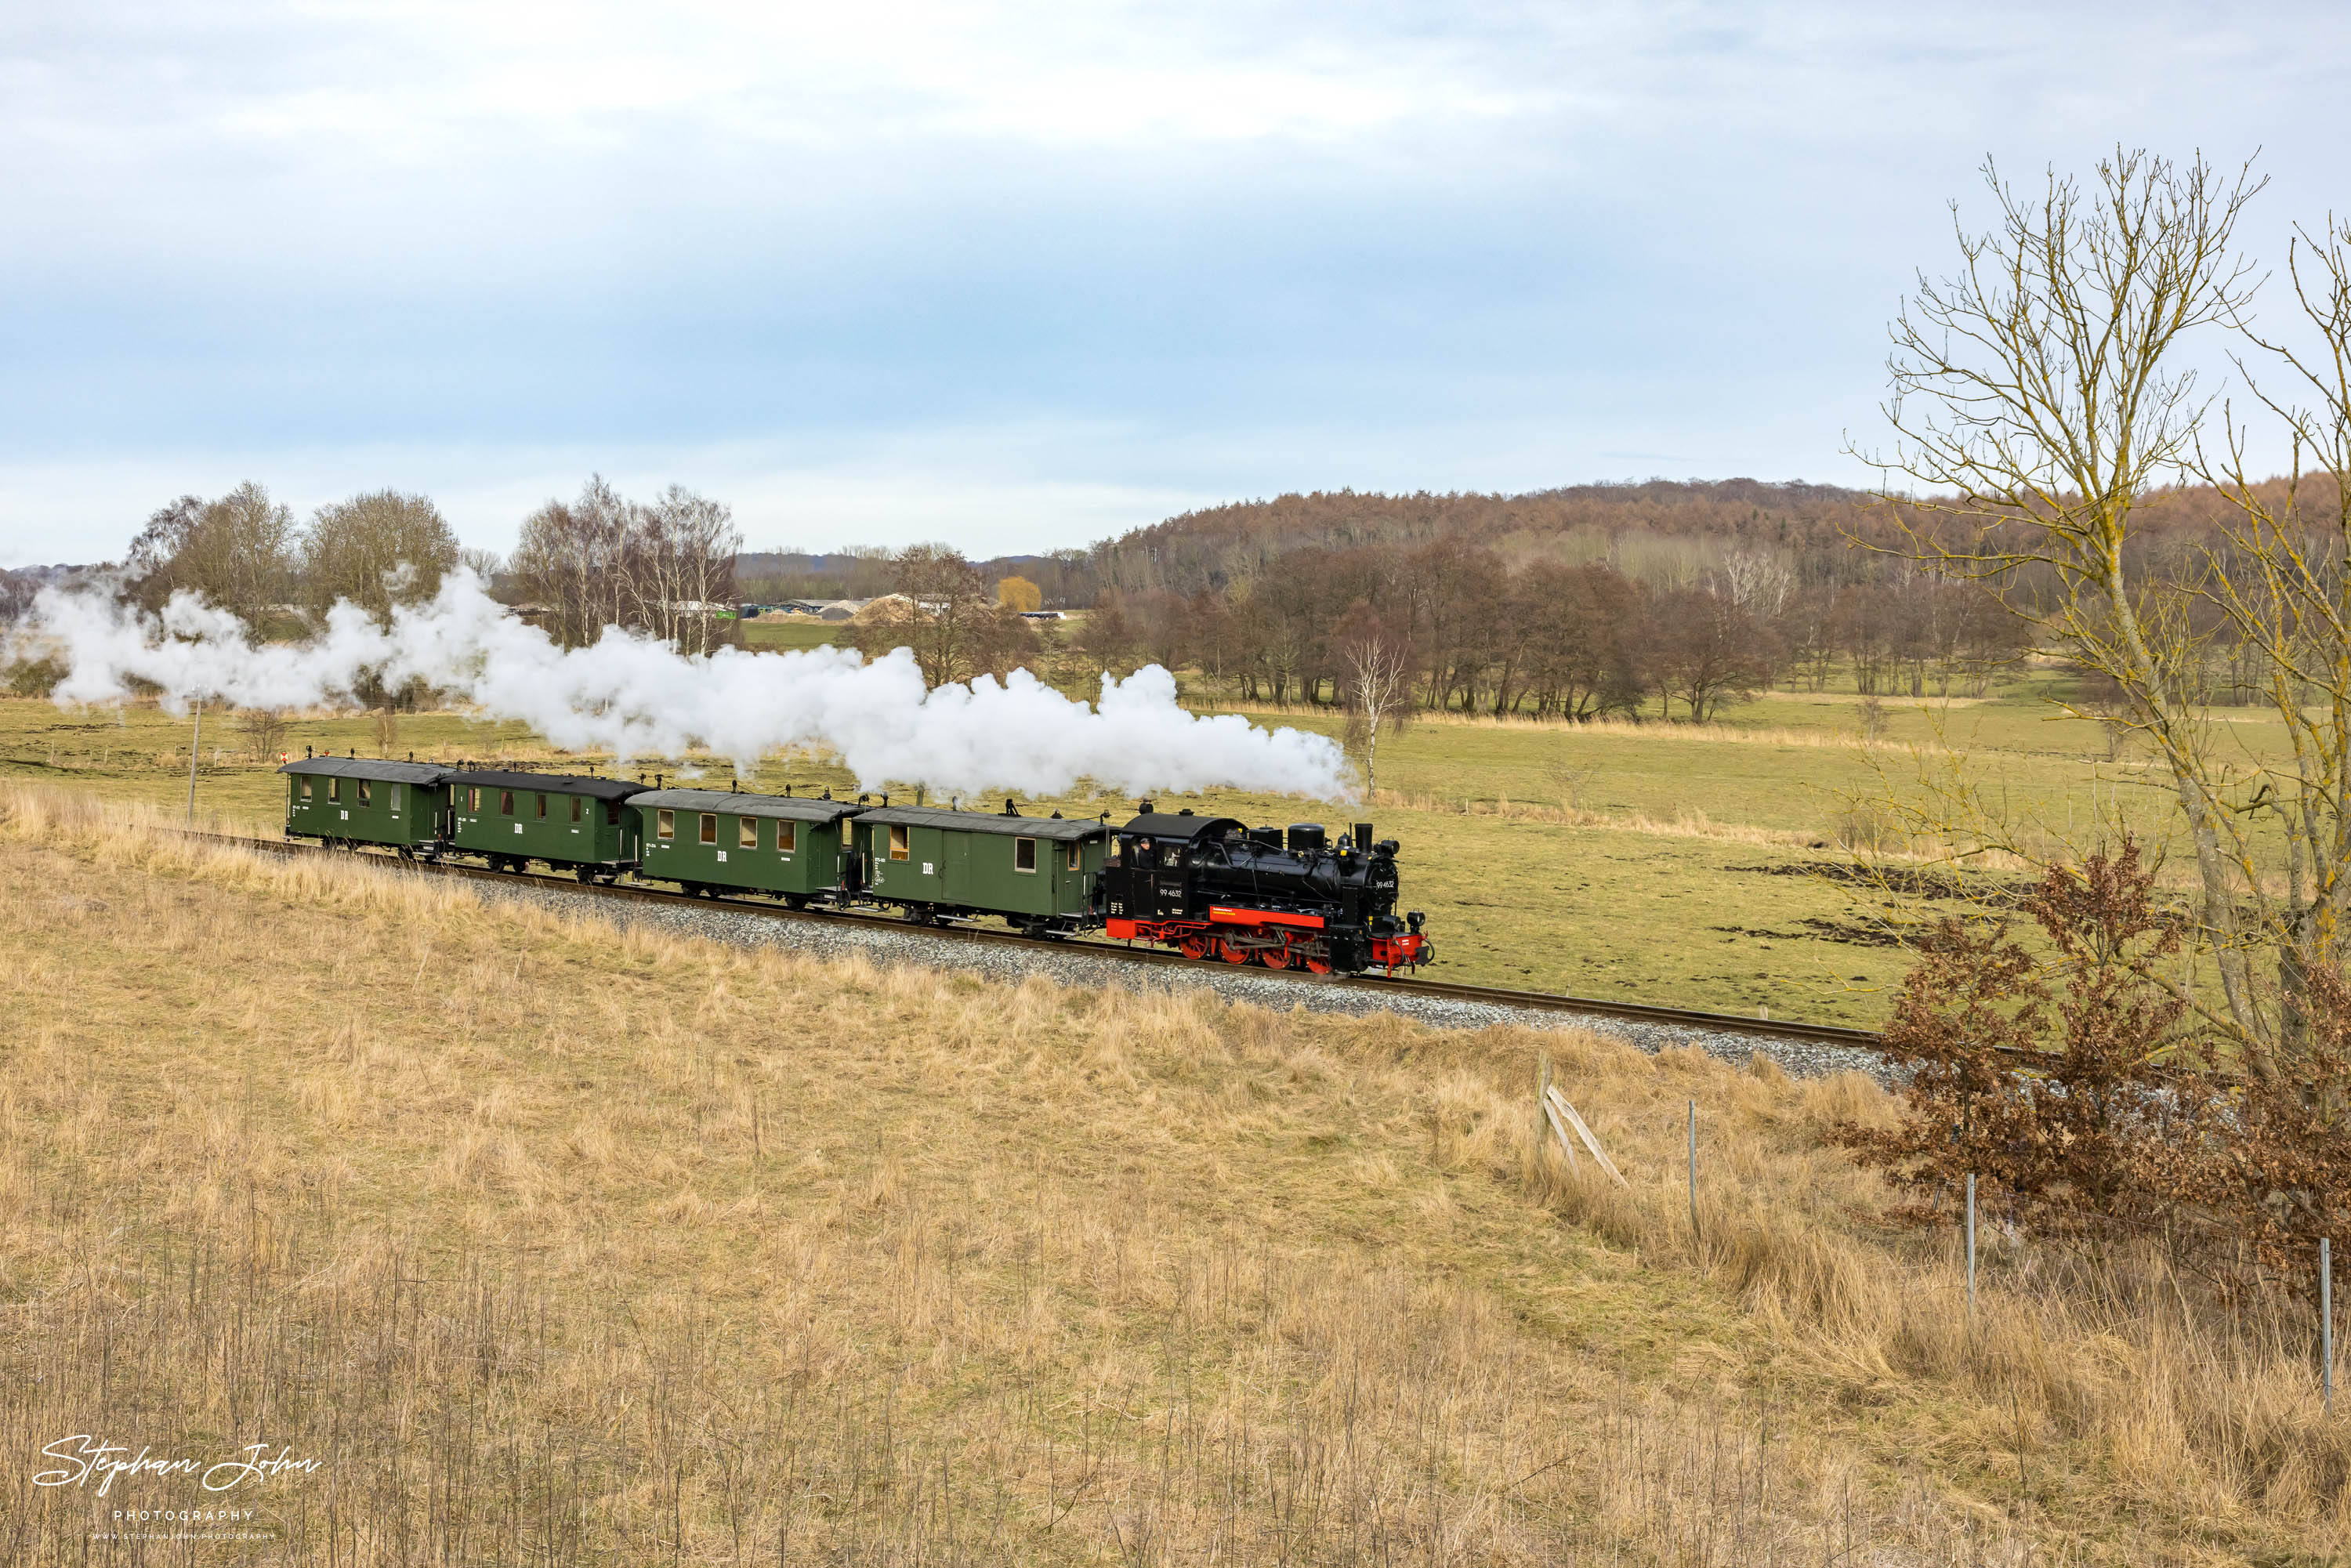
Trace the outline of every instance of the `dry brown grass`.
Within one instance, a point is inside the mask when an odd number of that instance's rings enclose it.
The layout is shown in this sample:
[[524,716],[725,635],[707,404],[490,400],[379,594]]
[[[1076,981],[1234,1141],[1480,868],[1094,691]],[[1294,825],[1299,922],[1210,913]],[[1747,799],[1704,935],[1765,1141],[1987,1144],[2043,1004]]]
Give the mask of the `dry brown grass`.
[[[462,886],[321,856],[287,861],[229,852],[53,793],[0,791],[0,923],[11,955],[0,1151],[0,1449],[21,1457],[77,1431],[204,1454],[266,1439],[326,1462],[254,1494],[269,1540],[246,1547],[85,1542],[108,1509],[185,1504],[183,1481],[120,1482],[111,1499],[0,1477],[0,1560],[300,1562],[1949,1563],[2012,1561],[2022,1539],[2079,1561],[2199,1561],[2343,1539],[2342,1445],[2277,1344],[2174,1333],[2116,1289],[2042,1291],[2015,1261],[1970,1341],[1947,1249],[1874,1239],[1853,1218],[1877,1195],[1820,1136],[1834,1118],[1886,1110],[1864,1080],[1806,1084],[1572,1035],[1438,1032],[1387,1017],[1351,1019],[743,951],[479,903]],[[1530,1087],[1542,1050],[1634,1184],[1625,1193],[1570,1176],[1534,1139]],[[1685,1099],[1705,1123],[1704,1239],[1690,1236],[1679,1166]]]

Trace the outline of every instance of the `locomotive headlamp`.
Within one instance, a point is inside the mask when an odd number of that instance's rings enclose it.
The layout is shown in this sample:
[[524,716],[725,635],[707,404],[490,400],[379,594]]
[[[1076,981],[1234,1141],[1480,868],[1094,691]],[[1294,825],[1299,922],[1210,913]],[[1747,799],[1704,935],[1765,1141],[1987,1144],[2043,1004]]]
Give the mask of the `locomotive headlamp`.
[[1416,936],[1420,933],[1425,918],[1424,911],[1408,911],[1406,916],[1408,930]]

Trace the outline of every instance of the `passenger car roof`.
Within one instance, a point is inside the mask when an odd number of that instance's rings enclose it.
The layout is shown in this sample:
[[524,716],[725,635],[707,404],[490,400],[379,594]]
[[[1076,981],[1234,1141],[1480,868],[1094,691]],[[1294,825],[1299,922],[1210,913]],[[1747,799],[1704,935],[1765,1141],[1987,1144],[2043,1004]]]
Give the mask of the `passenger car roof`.
[[346,777],[428,785],[439,783],[449,771],[447,765],[417,763],[374,758],[317,757],[288,761],[276,770],[284,773],[332,777]]
[[664,788],[632,797],[632,804],[641,809],[666,809],[723,812],[758,818],[826,822],[858,814],[862,809],[854,803],[812,798],[789,797],[755,792]]
[[647,792],[648,787],[630,780],[596,777],[494,769],[450,769],[443,775],[444,781],[455,785],[522,789],[587,796],[614,802]]
[[863,812],[859,822],[930,827],[956,831],[1044,839],[1058,841],[1080,841],[1107,832],[1105,826],[1096,819],[1024,816],[922,807],[883,807]]

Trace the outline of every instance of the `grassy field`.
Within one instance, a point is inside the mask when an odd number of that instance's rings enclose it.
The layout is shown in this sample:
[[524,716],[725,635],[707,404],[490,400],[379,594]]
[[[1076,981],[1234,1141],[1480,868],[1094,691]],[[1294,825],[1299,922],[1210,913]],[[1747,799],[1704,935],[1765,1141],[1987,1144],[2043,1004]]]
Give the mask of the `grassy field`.
[[[1566,726],[1426,717],[1381,744],[1381,798],[1368,809],[1382,834],[1401,839],[1407,904],[1426,911],[1447,978],[1865,1025],[1878,1020],[1906,961],[1884,926],[1918,909],[1817,873],[1846,861],[1847,796],[1956,765],[1996,782],[2016,809],[2060,826],[2115,812],[2157,831],[2165,815],[2140,757],[2113,754],[2098,725],[2049,719],[2053,675],[2004,682],[1984,701],[1883,699],[1876,740],[1863,745],[1857,698],[1786,692],[1732,708],[1723,724]],[[185,804],[190,724],[147,707],[67,714],[33,699],[0,699],[0,775],[69,781],[105,799]],[[456,715],[404,716],[387,747],[367,716],[328,715],[293,720],[281,746],[438,758],[547,758],[553,754],[519,726],[476,723]],[[283,785],[228,718],[207,722],[196,793],[199,816],[260,828],[281,820]],[[1357,815],[1330,804],[1207,791],[1182,802],[1263,824]],[[769,759],[747,785],[853,788],[847,774],[823,758]],[[643,759],[643,768],[725,779],[732,768],[708,758]],[[1081,795],[1037,808],[1123,814],[1133,800]],[[1338,733],[1337,717],[1295,710],[1259,717]],[[2265,726],[2234,726],[2255,753],[2274,738]]]
[[743,645],[755,650],[794,650],[827,645],[851,629],[846,623],[824,622],[804,618],[767,618],[740,623]]
[[[726,949],[476,903],[469,889],[346,861],[270,862],[159,833],[76,792],[1,786],[0,1222],[0,1443],[26,1456],[72,1432],[207,1458],[253,1442],[320,1465],[205,1499],[180,1476],[125,1478],[111,1491],[0,1481],[0,1558],[11,1562],[1889,1563],[2319,1562],[2343,1546],[2350,1444],[2273,1324],[2189,1331],[2170,1288],[1991,1250],[1981,1316],[1969,1330],[1949,1238],[1888,1239],[1862,1223],[1881,1195],[1822,1140],[1834,1120],[1886,1113],[1865,1081],[1802,1084],[1678,1052],[1656,1060],[1576,1034],[1441,1033],[1388,1017],[1350,1019]],[[114,1511],[194,1502],[254,1509],[250,1542],[144,1547],[88,1539]],[[1625,1172],[1623,1189],[1537,1145],[1529,1092],[1541,1050]],[[1680,1170],[1685,1101],[1698,1103],[1706,1172],[1694,1233]]]

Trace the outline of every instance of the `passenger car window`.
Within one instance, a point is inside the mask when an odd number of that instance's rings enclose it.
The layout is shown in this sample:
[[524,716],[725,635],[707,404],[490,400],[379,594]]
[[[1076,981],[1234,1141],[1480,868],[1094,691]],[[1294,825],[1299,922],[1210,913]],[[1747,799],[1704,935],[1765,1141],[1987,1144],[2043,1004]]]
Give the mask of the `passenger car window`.
[[621,809],[618,802],[607,802],[604,808],[606,826],[617,827],[621,825]]
[[313,800],[313,779],[308,776],[297,776],[298,799],[305,803]]
[[329,800],[338,802],[341,800],[340,779],[330,777],[328,781],[328,797]]
[[659,809],[657,812],[657,838],[665,841],[674,839],[674,810],[668,809]]
[[574,823],[582,821],[584,800],[584,797],[573,796],[570,800],[570,819]]
[[390,808],[397,813],[403,808],[403,786],[399,783],[393,783],[391,788],[390,800]]
[[1079,871],[1081,866],[1081,843],[1072,840],[1065,845],[1065,869],[1071,872]]
[[481,810],[481,789],[477,787],[473,787],[468,789],[469,800],[468,810],[473,812],[477,813]]
[[502,815],[510,816],[514,815],[514,791],[510,789],[500,790],[500,811]]
[[759,837],[758,820],[751,817],[738,818],[738,846],[747,849],[758,849]]
[[888,859],[896,862],[904,862],[910,858],[909,841],[909,829],[904,825],[888,825]]
[[716,842],[716,815],[713,813],[704,813],[700,815],[699,832],[699,841],[703,844],[714,846]]
[[548,811],[548,797],[543,793],[538,793],[537,797],[536,812],[537,817],[542,820],[546,818]]
[[357,803],[364,807],[371,802],[371,781],[365,779],[358,779]]
[[795,852],[797,845],[797,822],[778,821],[776,825],[776,846],[778,852],[787,854]]
[[1033,873],[1037,868],[1037,840],[1026,837],[1016,837],[1014,843],[1015,858],[1015,868],[1017,872]]

